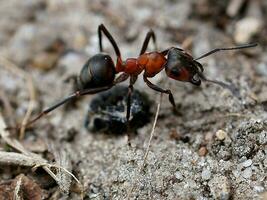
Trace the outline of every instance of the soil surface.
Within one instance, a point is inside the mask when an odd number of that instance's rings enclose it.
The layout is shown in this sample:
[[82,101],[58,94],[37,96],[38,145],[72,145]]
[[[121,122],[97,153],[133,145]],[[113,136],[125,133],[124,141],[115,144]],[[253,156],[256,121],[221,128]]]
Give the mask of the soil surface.
[[[175,114],[168,100],[168,96],[164,94],[155,131],[145,165],[143,161],[160,95],[147,87],[141,77],[133,87],[147,95],[151,101],[151,121],[131,137],[131,148],[127,144],[127,136],[88,131],[84,126],[89,103],[94,96],[87,96],[56,110],[48,116],[35,123],[31,128],[26,131],[25,136],[21,141],[27,149],[37,153],[53,163],[56,158],[52,155],[55,149],[68,160],[68,168],[77,177],[84,187],[84,199],[250,199],[267,199],[267,182],[266,178],[267,166],[267,40],[267,5],[266,1],[227,0],[223,1],[207,0],[196,1],[192,0],[183,1],[175,0],[160,1],[148,0],[111,1],[83,0],[10,0],[0,2],[0,52],[1,56],[0,71],[0,109],[7,124],[14,125],[21,122],[28,108],[30,95],[27,84],[20,71],[10,70],[2,60],[4,56],[33,78],[36,95],[34,102],[32,118],[42,110],[73,91],[73,80],[66,81],[71,75],[77,75],[88,58],[99,52],[97,30],[99,24],[103,23],[113,35],[118,44],[124,59],[137,56],[147,32],[151,28],[156,32],[158,49],[163,50],[173,46],[183,48],[195,58],[214,48],[256,42],[260,44],[255,48],[234,51],[220,52],[199,60],[205,69],[204,73],[208,78],[223,81],[236,87],[239,95],[234,96],[230,91],[215,84],[205,82],[199,87],[167,78],[164,70],[150,81],[156,84],[172,90],[179,113]],[[77,185],[73,180],[69,191],[62,192],[55,182],[42,170],[33,171],[29,168],[0,164],[0,183],[11,180],[22,173],[40,185],[43,199],[79,199],[81,195]],[[116,59],[111,45],[105,40],[104,49]],[[1,141],[0,151],[13,151]],[[14,138],[19,137],[17,133],[12,133]],[[149,51],[153,50],[153,45],[149,45]]]

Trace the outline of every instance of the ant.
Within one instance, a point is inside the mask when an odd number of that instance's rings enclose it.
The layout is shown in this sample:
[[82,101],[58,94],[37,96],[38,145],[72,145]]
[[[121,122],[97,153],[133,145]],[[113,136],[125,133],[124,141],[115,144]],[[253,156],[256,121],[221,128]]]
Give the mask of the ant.
[[[98,32],[100,53],[93,56],[85,63],[79,75],[76,80],[78,84],[78,88],[75,92],[48,108],[44,110],[36,117],[24,125],[20,125],[26,127],[32,124],[42,117],[69,101],[85,95],[94,94],[107,90],[121,82],[125,81],[129,78],[127,105],[126,118],[128,123],[130,117],[131,95],[133,91],[133,86],[137,79],[139,74],[143,71],[143,79],[148,87],[158,92],[168,94],[170,102],[176,111],[176,106],[172,92],[168,89],[164,89],[154,84],[148,79],[153,77],[165,68],[167,76],[178,81],[189,82],[197,86],[201,86],[201,80],[211,82],[219,85],[225,88],[232,90],[230,86],[225,83],[215,80],[209,80],[203,75],[204,67],[197,61],[214,53],[219,51],[243,49],[257,46],[256,43],[227,48],[216,48],[195,59],[181,48],[172,47],[162,51],[158,51],[146,52],[149,43],[151,39],[156,47],[156,37],[154,31],[151,30],[147,33],[140,52],[138,58],[129,58],[124,61],[122,60],[121,53],[114,39],[105,26],[102,23],[98,28]],[[102,34],[105,35],[113,47],[117,58],[115,65],[110,55],[103,53]],[[119,74],[117,78],[115,78],[115,74]]]

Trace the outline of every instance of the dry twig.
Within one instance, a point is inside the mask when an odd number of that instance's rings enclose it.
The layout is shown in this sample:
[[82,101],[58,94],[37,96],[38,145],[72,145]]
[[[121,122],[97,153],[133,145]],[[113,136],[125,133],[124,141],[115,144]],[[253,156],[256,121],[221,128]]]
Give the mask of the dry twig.
[[22,177],[19,177],[18,182],[17,180],[16,186],[14,191],[14,195],[13,199],[16,200],[22,200],[22,199],[19,194],[21,188],[22,182]]
[[[9,133],[6,129],[6,125],[4,122],[1,112],[0,113],[0,135],[7,144],[21,153],[4,152],[0,152],[0,163],[7,164],[13,164],[23,166],[28,166],[34,168],[41,167],[57,182],[61,189],[64,188],[69,187],[70,185],[66,186],[64,180],[58,177],[58,174],[55,174],[50,168],[54,168],[61,172],[62,177],[62,171],[74,178],[74,180],[78,183],[82,190],[82,186],[78,179],[70,172],[62,166],[57,165],[49,164],[47,160],[43,159],[42,157],[27,150],[22,146],[20,142],[16,140],[9,137]],[[11,62],[2,55],[0,58],[0,63],[5,66],[8,70],[17,75],[19,74],[21,76],[25,79],[27,83],[27,87],[30,95],[30,100],[28,106],[27,111],[24,117],[20,131],[20,139],[24,138],[25,130],[25,125],[29,119],[31,115],[35,102],[35,91],[33,81],[31,76],[27,73]]]
[[[151,131],[149,140],[146,150],[144,157],[142,166],[140,167],[139,172],[140,174],[143,171],[146,161],[150,146],[151,146],[151,142],[153,138],[154,134],[157,121],[159,113],[162,100],[162,95],[163,95],[161,92],[160,99],[160,100],[157,106],[157,108],[153,124],[152,129]],[[136,186],[136,181],[138,180],[135,180],[133,184],[132,185],[132,186],[128,192],[127,197],[127,199],[130,199],[130,197],[135,186]]]
[[[53,167],[56,167],[56,168],[57,170],[57,179],[64,184],[61,184],[60,187],[61,191],[68,195],[69,191],[69,190],[71,183],[71,176],[73,177],[72,175],[68,177],[68,173],[65,173],[66,171],[71,170],[71,163],[69,159],[68,160],[67,151],[62,149],[57,150],[54,144],[54,143],[49,142],[48,144],[48,148],[50,152],[52,152],[55,159],[56,164]],[[73,178],[75,179],[77,178],[75,177]],[[59,167],[58,167],[55,166],[61,166]]]
[[30,99],[26,113],[22,121],[22,125],[20,130],[20,134],[19,138],[22,139],[24,138],[25,130],[25,123],[26,125],[30,117],[34,107],[36,97],[35,90],[33,82],[33,80],[30,74],[21,69],[16,65],[7,59],[3,56],[0,56],[0,63],[10,71],[14,74],[20,76],[25,79],[27,83],[27,87],[29,92]]
[[27,166],[35,168],[37,167],[41,167],[62,187],[64,187],[64,183],[62,183],[60,179],[57,178],[57,175],[49,168],[54,168],[59,169],[64,171],[68,174],[72,176],[79,185],[82,186],[78,179],[70,172],[66,169],[60,166],[49,164],[47,160],[36,154],[28,151],[23,147],[19,141],[15,139],[11,139],[9,136],[9,132],[6,129],[6,125],[3,119],[2,114],[0,111],[0,135],[2,138],[7,144],[21,153],[5,152],[0,152],[0,163],[5,164],[14,164],[23,166]]
[[143,161],[143,165],[141,169],[142,170],[145,165],[146,161],[150,146],[151,146],[151,142],[153,138],[154,134],[157,121],[158,117],[161,104],[162,100],[162,94],[161,92],[160,98],[160,102],[158,103],[156,112],[152,128],[150,135],[149,141],[147,146]]
[[5,164],[12,165],[17,165],[21,166],[34,167],[36,166],[36,160],[33,158],[29,156],[19,153],[14,152],[10,152],[0,151],[0,163],[1,165]]
[[13,115],[12,117],[13,110],[11,105],[5,93],[2,89],[1,87],[0,90],[0,99],[3,103],[4,109],[6,111],[5,113],[8,119],[8,123],[9,121],[13,127],[15,125],[15,121],[13,119]]

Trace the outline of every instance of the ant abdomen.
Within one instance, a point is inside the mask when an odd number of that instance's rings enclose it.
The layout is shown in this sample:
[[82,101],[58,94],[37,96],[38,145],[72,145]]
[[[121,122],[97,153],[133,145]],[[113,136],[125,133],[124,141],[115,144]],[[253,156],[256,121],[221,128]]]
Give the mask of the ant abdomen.
[[78,87],[81,89],[85,89],[102,87],[105,86],[110,85],[114,82],[116,72],[114,64],[111,57],[107,54],[99,53],[90,58],[85,64],[82,69],[78,78]]

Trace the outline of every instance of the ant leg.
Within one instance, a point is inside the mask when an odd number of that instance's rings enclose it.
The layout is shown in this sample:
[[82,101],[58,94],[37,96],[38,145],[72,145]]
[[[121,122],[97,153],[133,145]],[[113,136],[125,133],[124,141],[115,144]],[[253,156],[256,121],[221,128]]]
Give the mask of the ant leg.
[[144,54],[148,46],[148,44],[151,38],[152,38],[155,48],[156,50],[157,48],[156,41],[156,37],[154,31],[151,29],[146,35],[145,39],[144,41],[139,55],[140,55]]
[[126,127],[127,129],[128,145],[129,146],[131,146],[131,142],[130,141],[131,139],[129,123],[130,116],[131,106],[131,97],[133,90],[133,86],[137,79],[137,76],[131,76],[130,79],[130,83],[128,87],[127,102],[126,118],[127,122],[125,123],[127,123]]
[[115,85],[124,81],[128,79],[130,75],[126,73],[123,73],[121,74],[115,79],[113,84]]
[[100,26],[99,24],[98,30],[99,44],[100,52],[104,51],[103,50],[102,41],[102,32],[103,32],[112,45],[114,49],[117,56],[117,57],[121,57],[121,54],[116,42],[105,26],[102,23]]
[[[34,123],[41,118],[57,108],[71,100],[72,100],[81,96],[84,96],[90,94],[95,94],[109,89],[118,83],[125,81],[129,76],[129,75],[124,73],[117,77],[116,79],[112,85],[102,87],[98,88],[90,89],[79,90],[65,98],[60,101],[52,106],[44,110],[38,115],[33,119],[23,126],[27,127]],[[7,129],[12,129],[12,127],[8,127]],[[16,128],[21,128],[21,126],[20,126]]]
[[[33,119],[23,126],[27,127],[34,123],[41,118],[49,113],[62,105],[63,105],[69,101],[81,97],[79,96],[84,96],[90,94],[95,94],[109,89],[118,83],[125,81],[129,76],[128,74],[124,73],[117,77],[113,84],[111,84],[111,85],[98,88],[90,89],[79,90],[65,98],[60,101],[59,102],[44,110],[38,115]],[[15,128],[17,129],[22,127],[21,125],[18,127]],[[13,129],[12,127],[8,127],[7,129]]]
[[173,107],[175,111],[177,111],[173,95],[171,91],[172,90],[166,90],[161,88],[156,85],[155,85],[148,80],[147,76],[145,76],[145,73],[143,77],[143,78],[146,83],[148,86],[149,87],[154,90],[162,93],[165,93],[169,95],[169,100]]
[[133,86],[137,79],[137,76],[131,76],[130,79],[130,85],[128,87],[127,102],[127,110],[126,114],[127,124],[129,121],[130,115],[131,101],[131,97],[133,90]]
[[[95,94],[109,89],[114,85],[109,85],[111,86],[99,87],[101,88],[87,89],[79,91],[77,91],[74,93],[63,99],[57,103],[56,103],[50,107],[44,110],[38,115],[33,119],[27,123],[28,124],[23,125],[25,127],[27,127],[34,123],[41,118],[57,108],[71,100],[72,100],[81,96],[87,95],[90,94]],[[14,129],[18,129],[22,127],[21,125],[17,127]],[[7,129],[13,129],[12,127],[8,127]]]

